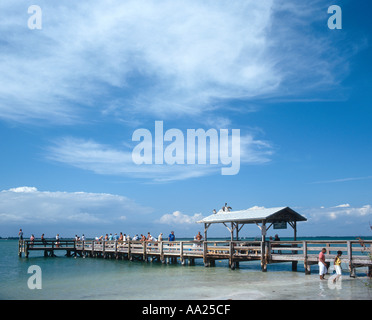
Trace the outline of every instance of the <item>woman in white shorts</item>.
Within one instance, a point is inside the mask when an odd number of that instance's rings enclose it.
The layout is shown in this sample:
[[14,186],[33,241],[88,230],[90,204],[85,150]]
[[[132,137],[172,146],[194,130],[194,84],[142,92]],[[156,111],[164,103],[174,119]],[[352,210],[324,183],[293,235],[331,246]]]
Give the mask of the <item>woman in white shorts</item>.
[[325,254],[326,250],[324,247],[319,254],[318,263],[319,267],[319,271],[320,279],[322,280],[326,279],[324,277],[327,272],[327,269],[325,259]]
[[337,255],[334,260],[334,267],[337,275],[333,280],[333,282],[337,282],[335,281],[342,275],[341,264],[341,260],[340,258],[342,254],[342,251],[338,251],[337,254]]

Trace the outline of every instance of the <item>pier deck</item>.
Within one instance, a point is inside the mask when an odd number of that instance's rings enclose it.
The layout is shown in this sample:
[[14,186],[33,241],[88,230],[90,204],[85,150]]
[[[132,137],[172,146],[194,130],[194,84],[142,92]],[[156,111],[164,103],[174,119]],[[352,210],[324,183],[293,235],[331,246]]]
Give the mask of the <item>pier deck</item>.
[[326,261],[332,265],[338,250],[343,251],[342,262],[349,266],[350,276],[355,276],[355,267],[368,267],[369,276],[372,274],[372,241],[360,241],[356,240],[348,241],[339,240],[335,241],[232,241],[163,241],[159,242],[121,241],[103,241],[89,240],[83,241],[61,240],[58,244],[54,241],[28,240],[20,240],[18,248],[18,255],[28,257],[31,251],[43,251],[45,257],[55,257],[55,251],[66,251],[67,256],[80,256],[150,261],[159,261],[163,263],[180,261],[181,264],[193,264],[196,259],[202,259],[205,267],[214,266],[216,260],[228,260],[232,269],[239,267],[239,263],[245,261],[261,261],[261,271],[267,271],[267,265],[274,263],[287,262],[292,262],[292,270],[296,271],[299,262],[304,264],[306,275],[311,273],[311,265],[318,264],[318,255],[321,248],[326,248]]

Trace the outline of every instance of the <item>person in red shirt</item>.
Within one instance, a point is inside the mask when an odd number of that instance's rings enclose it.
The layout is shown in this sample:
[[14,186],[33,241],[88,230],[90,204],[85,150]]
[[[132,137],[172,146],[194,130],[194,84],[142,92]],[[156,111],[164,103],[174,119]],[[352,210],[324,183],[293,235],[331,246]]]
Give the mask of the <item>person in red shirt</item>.
[[325,260],[325,256],[326,250],[324,247],[319,254],[319,261],[318,263],[319,267],[319,271],[320,279],[322,280],[326,279],[324,277],[327,272],[327,266]]

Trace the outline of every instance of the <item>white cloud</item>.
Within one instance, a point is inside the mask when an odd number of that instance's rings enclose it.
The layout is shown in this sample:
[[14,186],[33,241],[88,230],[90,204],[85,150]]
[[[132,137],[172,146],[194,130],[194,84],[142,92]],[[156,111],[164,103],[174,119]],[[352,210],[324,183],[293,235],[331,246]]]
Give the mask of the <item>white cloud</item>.
[[104,193],[68,192],[60,192],[40,191],[33,187],[21,187],[0,191],[0,221],[2,225],[17,223],[18,224],[48,225],[77,224],[84,224],[85,226],[100,225],[108,225],[125,220],[125,216],[129,216],[136,215],[140,213],[151,213],[152,209],[141,206],[132,200],[123,196]]
[[160,218],[158,222],[164,224],[174,225],[181,224],[195,224],[195,223],[203,218],[202,214],[198,213],[195,214],[191,216],[189,215],[184,214],[179,211],[176,211],[171,214],[165,214]]
[[9,189],[9,191],[14,192],[25,193],[36,192],[38,191],[37,188],[33,187],[16,187],[18,188],[13,188]]
[[[120,148],[101,144],[91,140],[71,138],[64,138],[56,141],[54,145],[49,148],[47,157],[51,160],[63,163],[86,170],[92,171],[98,174],[138,177],[156,181],[168,181],[181,180],[215,174],[221,174],[221,168],[231,166],[231,164],[224,166],[220,163],[217,165],[208,164],[204,165],[194,164],[196,165],[185,164],[167,165],[166,163],[161,165],[153,164],[148,164],[136,165],[132,159],[132,147],[123,144]],[[244,164],[262,164],[270,161],[270,157],[274,152],[269,142],[256,139],[251,135],[245,135],[240,138],[240,161]],[[209,154],[209,149],[204,151]]]
[[152,114],[168,116],[188,114],[193,115],[221,107],[226,99],[247,99],[265,96],[278,97],[294,95],[306,90],[337,84],[347,65],[330,39],[325,39],[325,35],[314,34],[310,24],[319,19],[319,12],[315,12],[314,7],[319,8],[320,2],[314,0],[301,5],[296,1],[251,0],[233,1],[165,0],[160,2],[155,0],[101,1],[89,2],[60,0],[56,3],[41,1],[43,12],[43,29],[38,31],[27,30],[27,15],[19,14],[27,9],[27,1],[1,2],[0,9],[4,17],[0,24],[3,50],[0,55],[0,117],[15,121],[27,121],[42,119],[50,122],[67,123],[82,121],[87,114],[110,114],[123,119],[136,114]]
[[338,226],[342,227],[347,224],[353,224],[368,225],[369,220],[372,220],[372,205],[365,205],[361,207],[354,207],[349,204],[343,204],[337,206],[329,207],[313,208],[305,209],[304,212],[310,222],[315,222],[317,223],[322,222],[326,223],[330,221],[337,222]]
[[333,207],[336,208],[349,208],[350,206],[350,204],[340,204],[340,205]]

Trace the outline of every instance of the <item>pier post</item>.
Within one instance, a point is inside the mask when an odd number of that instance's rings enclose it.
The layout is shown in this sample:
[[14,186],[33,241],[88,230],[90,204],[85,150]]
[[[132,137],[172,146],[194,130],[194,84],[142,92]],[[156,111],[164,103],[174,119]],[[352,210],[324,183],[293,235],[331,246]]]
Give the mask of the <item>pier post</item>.
[[132,261],[131,246],[131,241],[129,240],[127,240],[128,248],[128,260]]
[[[73,249],[74,253],[75,258],[77,256],[76,245],[76,241],[74,241],[74,251]],[[67,249],[66,247],[66,251],[69,251],[71,250],[67,250]],[[67,248],[67,244],[66,242],[66,246]]]
[[261,268],[262,272],[267,272],[267,263],[265,253],[265,247],[266,247],[265,243],[266,241],[264,240],[262,241],[261,242]]
[[163,264],[165,263],[164,254],[164,250],[163,241],[161,241],[160,244],[160,259]]
[[308,262],[307,249],[307,242],[305,241],[303,241],[303,255],[304,263],[305,275],[309,275],[311,274],[311,270],[310,265]]
[[181,241],[180,244],[180,261],[183,266],[184,264],[183,249],[183,241]]
[[[297,271],[297,269],[298,261],[292,261],[292,271]],[[295,255],[299,254],[298,253],[298,251],[296,250],[292,250],[292,254]],[[293,248],[297,248],[298,246],[297,244],[293,243],[292,246]]]
[[18,253],[19,257],[22,257],[22,249],[23,241],[21,240],[19,240],[18,247]]
[[264,220],[262,221],[261,232],[261,268],[263,272],[266,272],[267,270],[267,264],[265,252],[266,246],[266,238],[265,240],[266,234],[266,230],[267,232],[266,225],[266,221]]
[[267,241],[265,247],[265,257],[267,265],[269,262],[270,264],[271,258],[271,245],[270,241]]
[[94,246],[95,241],[93,240],[92,239],[91,253],[92,257],[95,257]]
[[208,251],[208,244],[205,240],[203,243],[203,262],[205,267],[209,267],[210,265],[207,255]]
[[352,246],[351,241],[347,241],[347,252],[349,261],[349,265],[350,277],[355,277],[355,268],[352,261]]
[[147,248],[147,244],[146,241],[143,241],[143,260],[147,262],[147,250],[146,252]]

